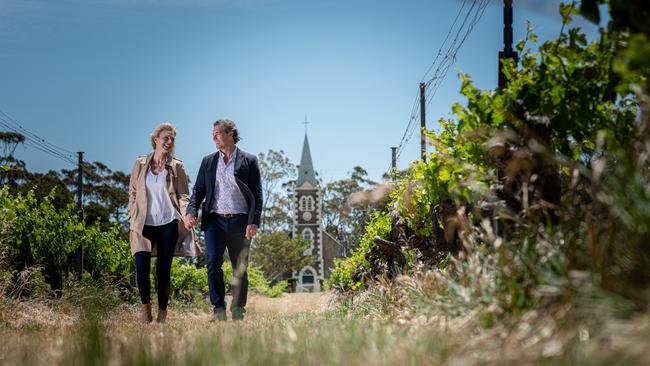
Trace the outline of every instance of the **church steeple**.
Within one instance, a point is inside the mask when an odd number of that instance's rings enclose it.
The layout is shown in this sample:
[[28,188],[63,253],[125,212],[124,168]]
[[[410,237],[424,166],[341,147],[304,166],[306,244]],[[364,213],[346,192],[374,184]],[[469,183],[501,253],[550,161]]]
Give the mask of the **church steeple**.
[[299,187],[303,186],[306,182],[310,183],[313,187],[317,186],[317,181],[315,177],[311,155],[309,145],[307,134],[305,133],[301,160],[299,170],[298,178],[296,182],[296,186]]

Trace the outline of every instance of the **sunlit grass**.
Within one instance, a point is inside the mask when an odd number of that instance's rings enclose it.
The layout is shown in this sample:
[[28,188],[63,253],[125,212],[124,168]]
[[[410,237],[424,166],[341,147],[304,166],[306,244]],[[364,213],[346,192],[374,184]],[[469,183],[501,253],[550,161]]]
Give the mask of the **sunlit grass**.
[[[320,365],[335,364],[360,365],[501,364],[617,364],[646,364],[649,359],[645,340],[650,334],[650,317],[644,316],[631,320],[599,319],[597,324],[592,322],[557,324],[556,312],[541,313],[533,312],[489,328],[483,328],[479,314],[471,313],[452,318],[437,316],[434,312],[404,313],[384,318],[378,317],[379,313],[357,312],[355,307],[364,303],[367,308],[372,303],[362,300],[356,305],[331,304],[321,300],[309,303],[314,311],[305,311],[305,299],[290,294],[282,300],[255,297],[245,320],[241,322],[210,323],[209,305],[183,306],[171,309],[167,324],[142,324],[137,321],[138,305],[126,304],[92,313],[82,312],[61,313],[59,309],[40,303],[1,301],[2,320],[0,328],[0,363],[10,365],[175,365]],[[296,311],[290,309],[293,301]]]

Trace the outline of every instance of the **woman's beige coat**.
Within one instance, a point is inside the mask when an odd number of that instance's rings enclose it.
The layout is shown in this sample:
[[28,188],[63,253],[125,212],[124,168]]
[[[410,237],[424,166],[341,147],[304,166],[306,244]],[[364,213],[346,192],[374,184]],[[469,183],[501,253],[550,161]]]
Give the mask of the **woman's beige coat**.
[[[137,157],[131,173],[129,188],[129,198],[128,211],[130,219],[130,240],[131,250],[133,254],[140,251],[148,251],[155,255],[157,249],[152,247],[152,243],[142,235],[144,225],[147,214],[147,196],[145,180],[148,169],[153,158],[153,153]],[[183,219],[189,200],[189,192],[188,179],[182,161],[169,155],[166,161],[165,166],[167,173],[167,187],[173,206]],[[194,230],[186,231],[182,219],[179,222],[179,239],[176,246],[175,256],[197,256],[200,250],[195,240]]]

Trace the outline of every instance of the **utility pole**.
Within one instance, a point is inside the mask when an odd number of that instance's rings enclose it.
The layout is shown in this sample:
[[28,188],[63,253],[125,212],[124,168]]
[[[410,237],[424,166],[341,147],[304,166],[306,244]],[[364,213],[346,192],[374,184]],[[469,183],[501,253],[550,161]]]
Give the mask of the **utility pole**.
[[397,153],[397,147],[391,147],[392,155],[392,161],[391,165],[393,171],[394,170],[396,169],[396,163],[397,159],[396,155]]
[[503,12],[504,24],[503,36],[504,42],[504,50],[499,52],[499,56],[498,73],[499,71],[498,85],[499,89],[505,88],[507,81],[503,69],[502,61],[506,59],[513,59],[518,64],[518,53],[513,48],[513,31],[512,27],[513,21],[513,15],[512,0],[504,0],[504,8]]
[[420,128],[421,136],[421,158],[423,162],[426,162],[427,149],[426,148],[426,137],[424,132],[426,128],[425,109],[426,102],[425,93],[425,83],[419,83],[420,93],[420,110],[421,130]]
[[[513,48],[513,31],[512,27],[513,21],[513,11],[512,4],[513,0],[504,0],[504,7],[503,14],[504,24],[503,33],[504,47],[503,51],[500,51],[498,57],[498,87],[500,90],[506,87],[507,81],[503,69],[503,61],[507,59],[513,59],[516,65],[518,62],[518,54]],[[496,235],[501,235],[502,230],[502,226],[496,217],[493,221],[493,230]],[[498,181],[501,182],[503,175],[501,167],[497,166],[496,172]]]
[[[77,192],[77,196],[78,200],[77,205],[77,211],[79,216],[79,220],[83,220],[83,207],[82,203],[83,195],[83,156],[84,152],[78,152],[78,171]],[[75,255],[75,265],[77,277],[77,281],[82,279],[83,265],[83,244],[77,249]]]

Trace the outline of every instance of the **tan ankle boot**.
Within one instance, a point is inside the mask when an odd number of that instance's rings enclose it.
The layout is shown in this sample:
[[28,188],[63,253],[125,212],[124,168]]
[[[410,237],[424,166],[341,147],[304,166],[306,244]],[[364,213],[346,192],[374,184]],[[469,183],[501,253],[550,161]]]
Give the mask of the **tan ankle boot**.
[[141,320],[143,323],[147,323],[152,322],[153,319],[151,307],[151,304],[142,304],[141,307]]
[[167,310],[165,310],[159,309],[157,317],[157,322],[162,323],[164,323],[166,319],[167,315]]

